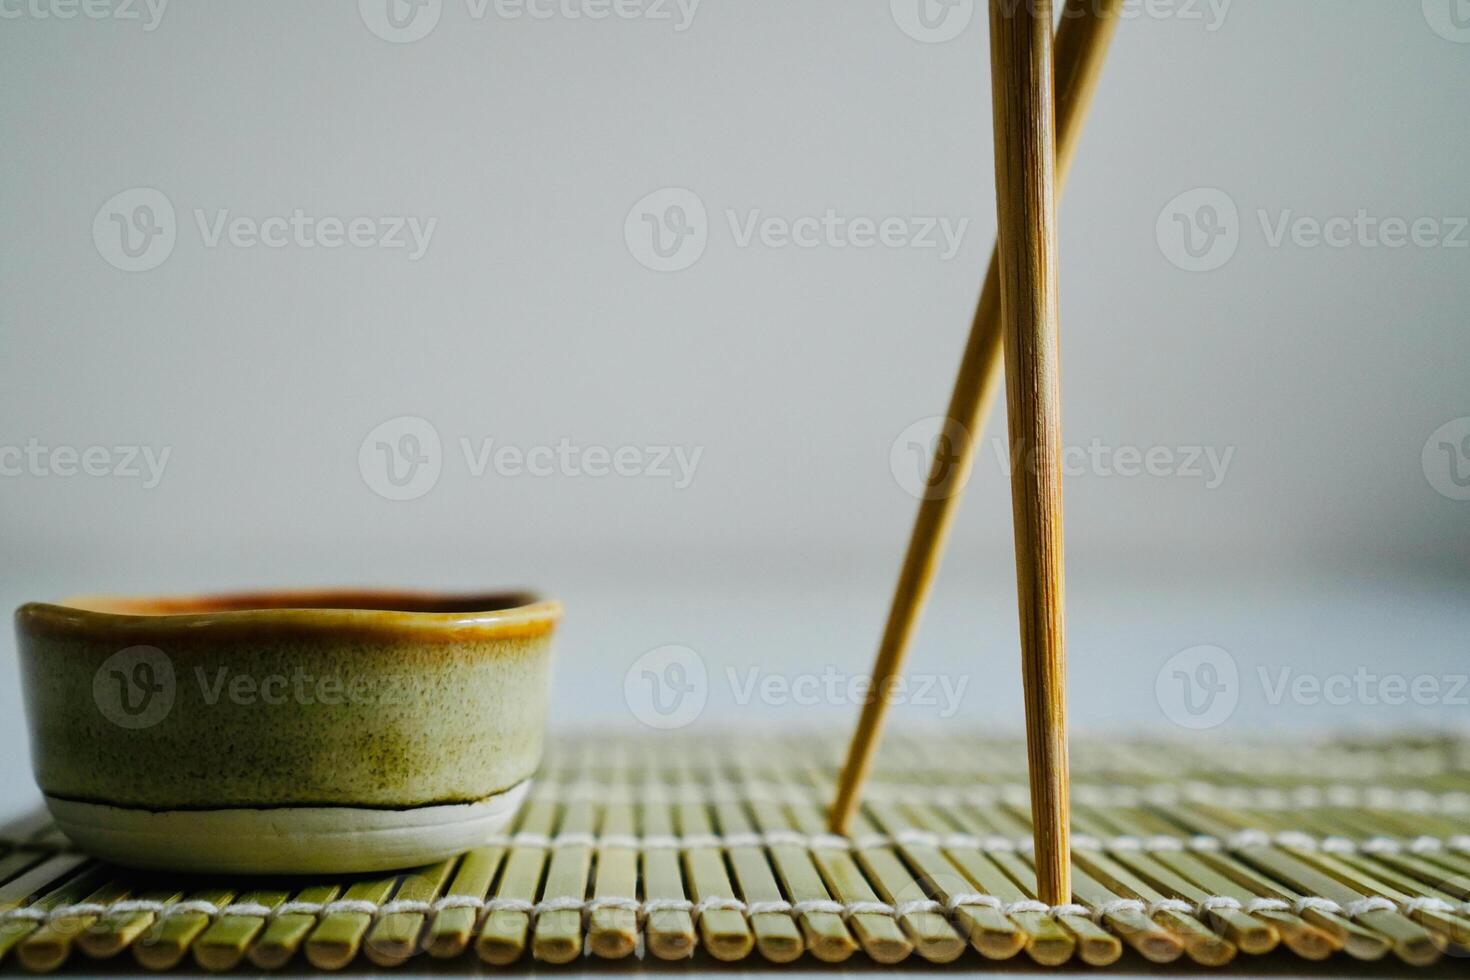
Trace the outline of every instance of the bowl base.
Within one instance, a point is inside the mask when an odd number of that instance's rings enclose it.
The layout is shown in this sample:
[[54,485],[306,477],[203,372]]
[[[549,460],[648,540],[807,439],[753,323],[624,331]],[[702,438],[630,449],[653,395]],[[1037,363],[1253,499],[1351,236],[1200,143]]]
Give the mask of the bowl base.
[[285,875],[387,871],[433,863],[482,845],[507,826],[530,788],[528,779],[502,792],[472,803],[384,809],[343,806],[150,810],[45,797],[46,803],[59,828],[86,854],[119,865],[143,869],[194,872]]

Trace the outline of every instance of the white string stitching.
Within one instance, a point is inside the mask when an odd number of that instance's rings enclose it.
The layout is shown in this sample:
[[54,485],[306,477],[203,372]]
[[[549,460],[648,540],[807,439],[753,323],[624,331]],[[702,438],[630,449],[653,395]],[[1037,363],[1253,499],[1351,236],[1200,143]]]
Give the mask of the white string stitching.
[[1281,899],[1265,897],[1255,897],[1244,904],[1244,911],[1249,914],[1268,911],[1283,912],[1293,911],[1291,903]]
[[1195,911],[1202,917],[1212,912],[1227,911],[1242,911],[1242,902],[1230,896],[1218,895],[1209,897],[1199,902]]
[[864,901],[862,902],[845,903],[842,913],[843,919],[850,919],[853,915],[866,914],[874,914],[894,917],[897,911],[893,905],[887,903],[872,901]]
[[747,903],[732,897],[711,896],[701,900],[694,906],[693,915],[696,919],[706,912],[715,910],[745,912]]
[[1398,911],[1398,906],[1393,901],[1381,896],[1369,896],[1350,903],[1344,907],[1344,913],[1348,919],[1355,919],[1366,913],[1377,911]]
[[[1079,801],[1128,807],[1150,804],[1206,803],[1246,809],[1296,810],[1317,808],[1325,804],[1350,808],[1361,807],[1462,816],[1470,812],[1470,794],[1462,791],[1431,792],[1349,784],[1307,785],[1285,790],[1263,787],[1224,786],[1196,780],[1173,783],[1159,783],[1137,786],[1074,785],[1073,794]],[[542,796],[551,799],[631,802],[640,797],[666,802],[716,803],[739,799],[780,803],[805,802],[800,790],[751,784],[737,790],[729,787],[689,787],[672,794],[661,785],[652,797],[646,787],[602,786],[588,788],[573,786],[558,791],[554,786]],[[908,783],[870,788],[873,799],[927,800],[938,803],[993,803],[999,800],[1024,801],[1028,792],[1024,784],[1000,784],[967,790]]]
[[772,830],[760,835],[764,843],[767,847],[790,846],[804,848],[808,846],[809,839],[806,835],[793,830]]
[[321,914],[325,916],[335,914],[354,914],[375,915],[379,908],[379,904],[371,901],[358,899],[347,899],[343,898],[326,903]]
[[748,847],[757,848],[763,847],[765,842],[761,834],[750,832],[738,832],[725,835],[724,840],[724,846],[728,849],[744,848]]
[[34,914],[25,915],[24,917],[35,921],[42,921],[89,916],[99,916],[106,913],[107,906],[96,903],[83,902],[72,905],[59,907],[54,911],[34,910]]
[[663,912],[677,912],[692,913],[694,909],[694,903],[686,899],[656,898],[649,899],[642,903],[642,909],[644,916],[650,916]]
[[724,843],[721,838],[712,834],[696,834],[683,837],[681,845],[683,849],[720,849]]
[[[1182,780],[1133,786],[1102,786],[1084,783],[1075,788],[1083,793],[1128,804],[1143,800],[1174,802],[1182,798],[1233,799],[1268,803],[1277,808],[1309,808],[1320,806],[1324,800],[1333,803],[1365,799],[1384,800],[1412,809],[1441,808],[1463,813],[1470,804],[1470,796],[1457,790],[1438,794],[1417,790],[1402,790],[1389,787],[1334,783],[1304,786],[1283,790],[1266,787],[1235,787],[1218,785],[1199,780]],[[667,797],[682,802],[720,801],[736,793],[746,799],[762,798],[774,802],[788,802],[802,794],[798,788],[761,783],[757,780],[739,788],[724,785],[679,787],[676,791],[657,783],[652,785]],[[981,800],[989,803],[1009,793],[1024,797],[1027,788],[1021,783],[1000,783],[965,790],[949,785],[924,785],[915,779],[889,787],[873,788],[874,797],[883,789],[910,798],[912,789],[922,789],[928,799]],[[605,800],[611,794],[647,791],[649,787],[602,784],[585,785],[574,783],[559,787],[551,784],[543,795],[554,798]],[[945,776],[963,778],[966,774],[946,771]],[[1302,775],[1320,776],[1316,770]]]
[[1322,897],[1311,896],[1298,899],[1292,906],[1292,910],[1299,915],[1307,911],[1313,911],[1341,916],[1351,920],[1373,911],[1399,911],[1399,905],[1383,896],[1371,896],[1352,901],[1345,906],[1333,900]]
[[270,917],[273,911],[272,907],[259,903],[235,903],[226,906],[220,910],[219,917],[237,917],[266,918]]
[[1291,901],[1259,896],[1244,903],[1230,896],[1210,896],[1195,904],[1172,897],[1146,903],[1136,899],[1118,898],[1091,909],[1071,902],[1052,906],[1030,899],[1006,902],[985,893],[958,893],[943,902],[922,898],[894,905],[875,901],[840,902],[826,898],[794,902],[779,900],[746,902],[730,896],[712,896],[696,902],[687,899],[657,898],[640,901],[630,897],[608,896],[586,900],[570,896],[531,901],[512,897],[477,898],[469,895],[447,895],[433,901],[397,899],[379,904],[367,900],[341,899],[325,903],[290,901],[273,908],[257,903],[235,903],[219,906],[199,899],[172,903],[133,899],[107,904],[80,902],[44,909],[25,907],[0,911],[0,922],[23,921],[42,923],[68,918],[126,913],[153,913],[165,918],[198,913],[214,919],[226,916],[273,918],[297,913],[319,917],[341,913],[378,917],[403,913],[425,915],[466,908],[491,913],[503,911],[537,916],[553,911],[576,911],[587,914],[600,909],[631,911],[641,920],[659,912],[685,912],[696,918],[711,910],[729,910],[747,915],[832,913],[847,919],[855,915],[875,914],[898,918],[917,913],[944,913],[952,916],[961,908],[985,908],[1007,915],[1030,913],[1089,917],[1099,923],[1107,916],[1122,912],[1200,914],[1224,910],[1252,913],[1266,911],[1321,912],[1353,919],[1374,911],[1461,913],[1468,910],[1434,897],[1410,897],[1399,903],[1381,896],[1367,896],[1344,905],[1326,897],[1310,896]]
[[478,912],[484,908],[484,899],[470,895],[447,895],[436,900],[433,904],[433,910],[436,914],[440,912],[461,909],[472,909]]
[[970,907],[987,908],[998,912],[1003,909],[1003,903],[995,896],[979,893],[958,893],[950,897],[946,902],[946,911],[952,915],[961,908]]
[[402,899],[396,899],[382,905],[378,910],[378,915],[385,916],[399,914],[415,914],[426,915],[434,910],[433,904],[425,900]]
[[784,900],[769,900],[765,901],[755,901],[747,903],[746,912],[751,917],[763,914],[777,913],[782,914],[790,914],[793,908],[792,904]]
[[641,850],[678,850],[682,846],[679,838],[672,835],[653,835],[642,838]]
[[1002,910],[1005,915],[1010,915],[1024,913],[1034,913],[1046,915],[1051,915],[1055,914],[1053,907],[1037,900],[1018,900],[1006,904]]
[[537,904],[529,900],[510,897],[496,897],[485,900],[482,908],[491,915],[501,911],[533,915],[537,909]]
[[1232,833],[1226,840],[1226,850],[1237,851],[1255,847],[1271,846],[1271,836],[1262,831],[1253,828]]
[[640,839],[636,835],[624,834],[609,834],[601,837],[598,842],[599,847],[608,849],[619,848],[633,850],[639,850],[641,845]]
[[278,918],[287,915],[305,915],[316,916],[320,914],[324,903],[301,901],[288,901],[274,909],[274,916]]
[[585,832],[559,833],[551,842],[551,848],[578,847],[584,847],[591,848],[597,846],[598,840],[593,834]]
[[1166,912],[1172,912],[1184,915],[1192,914],[1195,910],[1195,906],[1184,900],[1169,898],[1149,902],[1147,908],[1147,914],[1151,917]]
[[[808,834],[790,829],[725,834],[649,835],[611,834],[599,837],[582,831],[552,836],[527,832],[491,838],[490,844],[508,847],[519,846],[552,850],[567,847],[620,848],[641,851],[791,846],[811,850],[862,850],[902,846],[977,850],[983,852],[1028,853],[1035,849],[1033,839],[958,832],[938,833],[911,828],[893,834],[867,833],[852,837],[824,833]],[[1451,851],[1470,853],[1470,835],[1457,835],[1444,839],[1421,835],[1406,843],[1387,836],[1370,837],[1360,843],[1342,835],[1317,836],[1300,831],[1269,832],[1249,827],[1220,837],[1206,833],[1183,837],[1166,834],[1141,835],[1123,834],[1105,838],[1079,833],[1072,836],[1072,849],[1137,853],[1238,851],[1254,847],[1288,847],[1335,854],[1361,853],[1375,855],[1409,852],[1423,854]]]
[[1441,899],[1433,897],[1414,897],[1404,902],[1402,907],[1405,914],[1411,915],[1417,912],[1430,912],[1448,914],[1453,914],[1457,911],[1454,905]]
[[564,911],[574,911],[585,915],[587,910],[587,903],[585,899],[572,896],[564,896],[547,899],[543,899],[535,905],[535,915],[539,916],[548,913]]
[[1005,915],[1032,913],[1055,917],[1072,916],[1090,917],[1093,913],[1085,906],[1074,903],[1064,903],[1053,906],[1033,899],[1026,899],[1004,902],[995,896],[981,893],[958,893],[949,897],[944,904],[944,910],[952,916],[962,908],[983,908]]
[[1308,911],[1312,911],[1336,915],[1342,915],[1344,911],[1343,907],[1336,901],[1322,897],[1311,896],[1298,899],[1292,903],[1292,910],[1296,915],[1301,915]]
[[636,899],[627,897],[608,896],[592,899],[585,903],[585,909],[589,914],[604,909],[633,912],[637,916],[642,916],[644,909],[644,905]]
[[810,850],[850,850],[852,846],[850,839],[843,836],[827,833],[819,833],[811,836],[808,846]]
[[898,919],[914,914],[935,914],[944,912],[944,907],[937,901],[930,899],[915,899],[898,904],[893,910],[893,916]]
[[225,915],[268,915],[272,912],[269,907],[252,903],[241,903],[221,907],[203,900],[192,900],[170,903],[153,900],[128,899],[108,904],[81,902],[62,905],[48,911],[38,910],[31,907],[9,910],[0,914],[7,918],[20,918],[36,921],[47,921],[61,918],[121,914],[152,914],[168,917],[187,914],[203,914],[210,917]]
[[1092,913],[1093,922],[1101,926],[1105,917],[1126,912],[1145,913],[1147,908],[1143,902],[1135,899],[1121,898],[1102,903],[1096,906]]
[[793,903],[792,910],[793,915],[800,917],[810,914],[829,914],[844,915],[845,907],[842,903],[827,899],[810,899]]
[[1186,850],[1186,841],[1178,836],[1163,834],[1154,834],[1145,838],[1143,848],[1144,852],[1156,852],[1165,851],[1176,852]]

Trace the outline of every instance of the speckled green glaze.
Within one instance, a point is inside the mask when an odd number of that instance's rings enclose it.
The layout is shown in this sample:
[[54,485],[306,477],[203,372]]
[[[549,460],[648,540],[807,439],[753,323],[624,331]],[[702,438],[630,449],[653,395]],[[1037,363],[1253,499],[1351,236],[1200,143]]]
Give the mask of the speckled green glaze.
[[[79,600],[61,605],[33,604],[18,609],[16,620],[35,774],[42,790],[52,797],[156,810],[300,806],[412,807],[477,801],[506,790],[529,777],[539,762],[546,716],[551,640],[561,607],[527,597],[447,597],[378,593],[301,593],[197,600]],[[113,670],[108,658],[138,647],[157,649],[139,654],[155,669],[145,678],[157,688],[172,688],[172,702],[160,719],[138,722],[117,713],[131,672]],[[172,685],[165,684],[163,663],[172,670]],[[149,703],[153,715],[165,704]]]

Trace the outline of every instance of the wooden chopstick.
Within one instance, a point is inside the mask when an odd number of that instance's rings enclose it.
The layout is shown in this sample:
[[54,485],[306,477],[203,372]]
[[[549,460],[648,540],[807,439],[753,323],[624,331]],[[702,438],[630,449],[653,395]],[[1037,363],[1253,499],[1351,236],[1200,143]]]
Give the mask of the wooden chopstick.
[[[977,436],[982,430],[1000,378],[1002,329],[998,254],[992,255],[947,411],[955,438],[950,461],[935,458],[930,477],[931,492],[921,501],[872,673],[874,691],[885,692],[901,669],[939,567],[964,482],[972,466]],[[1056,41],[1057,191],[1065,184],[1124,0],[1068,0]],[[864,705],[838,781],[838,791],[828,819],[832,833],[848,833],[882,733],[888,700],[878,695]]]
[[1064,565],[1058,338],[1058,274],[1055,199],[1055,122],[1053,90],[1052,3],[1048,0],[1029,0],[1020,4],[991,0],[991,32],[1000,280],[1004,329],[1008,423],[1012,458],[1019,460],[1011,474],[1027,748],[1039,900],[1053,905],[1070,901],[1069,794],[1065,691]]

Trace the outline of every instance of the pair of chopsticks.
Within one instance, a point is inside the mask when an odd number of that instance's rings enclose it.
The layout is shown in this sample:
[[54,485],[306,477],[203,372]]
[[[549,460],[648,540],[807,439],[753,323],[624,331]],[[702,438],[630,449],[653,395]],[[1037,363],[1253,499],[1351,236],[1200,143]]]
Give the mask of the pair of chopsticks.
[[[1035,459],[1035,465],[1012,467],[1012,492],[1028,754],[1039,899],[1052,905],[1070,901],[1068,766],[1066,733],[1063,539],[1058,350],[1056,196],[1065,181],[1124,0],[1067,0],[1054,43],[1052,0],[991,0],[990,28],[999,234],[946,415],[959,435],[948,458],[935,458],[929,486],[943,489],[922,499],[873,669],[873,690],[887,691],[900,670],[939,565],[956,508],[997,383],[1003,346],[1011,459]],[[882,730],[888,700],[880,695],[865,703],[840,776],[829,823],[835,833],[845,833],[855,814]]]

